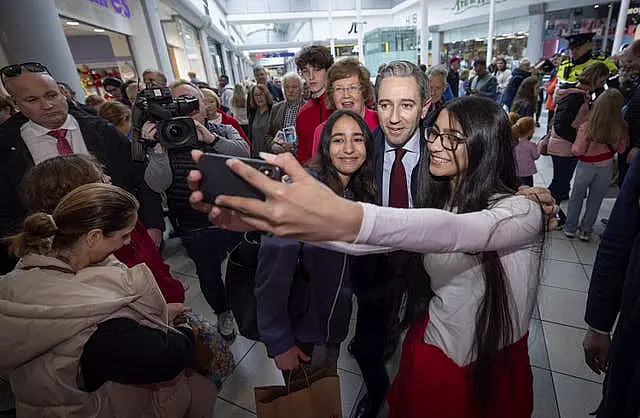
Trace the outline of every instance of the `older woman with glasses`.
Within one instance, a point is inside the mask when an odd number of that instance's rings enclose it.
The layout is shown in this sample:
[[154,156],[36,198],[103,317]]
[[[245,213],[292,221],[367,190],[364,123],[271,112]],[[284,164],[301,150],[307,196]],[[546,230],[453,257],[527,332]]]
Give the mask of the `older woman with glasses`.
[[[365,104],[373,98],[373,88],[370,81],[370,72],[361,64],[357,58],[345,58],[333,64],[329,69],[327,75],[327,107],[330,109],[345,110],[349,110],[354,112],[363,118],[372,132],[379,126],[378,116],[376,112],[367,108]],[[312,155],[316,156],[320,141],[321,133],[325,124],[324,122],[315,129],[312,150]]]

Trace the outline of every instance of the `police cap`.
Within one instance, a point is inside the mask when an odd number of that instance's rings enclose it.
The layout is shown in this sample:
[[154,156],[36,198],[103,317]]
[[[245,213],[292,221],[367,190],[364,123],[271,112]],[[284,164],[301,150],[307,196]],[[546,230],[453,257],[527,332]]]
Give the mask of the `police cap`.
[[589,33],[583,33],[565,36],[569,43],[569,48],[573,49],[581,46],[592,41],[592,39],[596,34],[594,31]]

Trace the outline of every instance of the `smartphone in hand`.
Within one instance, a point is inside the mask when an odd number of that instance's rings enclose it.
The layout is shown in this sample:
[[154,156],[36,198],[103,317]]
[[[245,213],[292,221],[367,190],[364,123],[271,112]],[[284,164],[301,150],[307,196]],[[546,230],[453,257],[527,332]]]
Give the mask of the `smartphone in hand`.
[[226,195],[244,197],[265,200],[264,194],[237,175],[227,166],[226,161],[229,159],[237,159],[253,167],[268,177],[281,182],[283,176],[283,172],[279,167],[269,164],[265,160],[238,157],[226,155],[209,153],[205,153],[201,157],[197,165],[197,169],[202,173],[201,190],[203,193],[205,202],[213,203],[218,195]]

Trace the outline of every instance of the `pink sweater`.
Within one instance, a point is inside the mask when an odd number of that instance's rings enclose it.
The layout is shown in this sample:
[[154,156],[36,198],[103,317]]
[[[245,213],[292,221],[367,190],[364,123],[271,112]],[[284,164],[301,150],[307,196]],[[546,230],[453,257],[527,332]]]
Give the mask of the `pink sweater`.
[[572,146],[572,153],[579,157],[580,161],[591,163],[597,166],[604,166],[608,165],[614,156],[614,152],[619,153],[624,152],[629,142],[628,133],[628,124],[624,122],[623,132],[620,138],[614,143],[608,146],[605,144],[595,142],[588,138],[587,132],[588,130],[588,122],[583,122],[577,132],[576,140]]
[[537,171],[535,161],[540,157],[536,144],[526,139],[518,141],[520,142],[515,146],[514,151],[517,164],[517,173],[518,177],[526,177],[534,175]]

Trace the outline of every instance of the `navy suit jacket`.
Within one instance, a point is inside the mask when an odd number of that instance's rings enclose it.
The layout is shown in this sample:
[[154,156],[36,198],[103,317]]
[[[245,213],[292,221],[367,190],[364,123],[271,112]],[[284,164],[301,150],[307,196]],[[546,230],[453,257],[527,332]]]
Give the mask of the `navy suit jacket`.
[[[384,134],[381,127],[378,127],[373,133],[376,167],[376,180],[379,193],[379,204],[382,205],[382,194],[383,196],[382,188],[383,182],[384,162],[385,142]],[[420,161],[413,170],[411,174],[411,183],[409,188],[413,201],[415,202],[417,194],[418,178]],[[423,121],[421,121],[418,129],[420,129],[420,150],[422,151],[425,144],[424,137]]]

